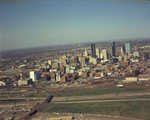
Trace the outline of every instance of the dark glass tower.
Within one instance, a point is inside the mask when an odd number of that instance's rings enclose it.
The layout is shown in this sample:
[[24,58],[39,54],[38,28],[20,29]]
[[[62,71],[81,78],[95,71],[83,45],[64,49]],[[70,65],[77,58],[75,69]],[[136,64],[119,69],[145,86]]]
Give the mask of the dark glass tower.
[[149,60],[149,53],[144,53],[144,59],[146,62],[148,58]]
[[91,49],[92,57],[96,58],[96,53],[95,48],[95,44],[91,44]]
[[110,42],[110,52],[111,56],[115,56],[115,42]]

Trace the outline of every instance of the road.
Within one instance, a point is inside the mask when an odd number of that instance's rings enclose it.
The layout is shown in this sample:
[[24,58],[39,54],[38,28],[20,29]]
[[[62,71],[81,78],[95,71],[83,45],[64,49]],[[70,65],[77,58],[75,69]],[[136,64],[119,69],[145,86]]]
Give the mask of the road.
[[68,103],[66,104],[75,103],[85,103],[98,102],[112,102],[125,101],[150,101],[150,99],[123,99],[119,100],[93,100],[89,101],[91,100],[87,101],[69,101],[71,102],[68,101],[64,102],[66,101],[62,102],[51,102],[54,103],[66,103],[64,104]]
[[37,113],[34,117],[33,120],[41,120],[48,119],[52,116],[56,116],[54,117],[59,116],[74,116],[72,117],[76,119],[74,120],[89,120],[87,119],[94,120],[140,120],[142,119],[130,118],[123,117],[117,116],[106,115],[96,114],[87,114],[73,113],[58,113],[52,114],[54,113],[48,114],[50,113],[43,113],[45,114],[41,113]]
[[[105,99],[110,98],[126,98],[135,96],[139,96],[139,97],[143,95],[150,95],[150,92],[140,92],[136,93],[132,92],[134,93],[122,93],[117,95],[115,94],[109,94],[99,95],[85,96],[78,96],[64,97],[53,97],[52,102],[57,101],[63,101],[78,100],[85,100],[90,99],[88,100],[92,99],[90,100],[95,99],[103,99],[107,98]],[[19,98],[21,97],[17,98],[18,97],[14,98],[1,98],[0,100],[11,100],[9,99],[13,100],[18,99],[18,100],[20,99],[29,100],[27,99],[33,100],[38,100],[36,99],[41,100],[43,100],[47,98],[45,97],[25,97],[21,98],[23,97]]]
[[99,95],[85,96],[78,96],[64,97],[55,97],[52,99],[52,103],[54,101],[64,101],[69,100],[67,101],[72,100],[81,100],[92,99],[96,99],[111,98],[121,98],[135,96],[150,95],[150,92],[140,92],[136,93],[134,92],[132,93],[121,93],[117,95],[115,94],[109,94]]

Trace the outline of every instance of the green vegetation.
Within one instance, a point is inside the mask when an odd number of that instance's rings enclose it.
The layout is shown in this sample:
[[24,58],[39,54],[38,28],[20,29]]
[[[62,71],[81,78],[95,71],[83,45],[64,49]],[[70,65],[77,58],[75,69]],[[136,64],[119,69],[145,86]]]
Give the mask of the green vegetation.
[[50,83],[45,83],[41,86],[43,87],[46,87],[48,85],[55,84],[52,82]]
[[56,82],[52,82],[48,81],[50,82],[41,82],[37,83],[37,86],[42,87],[46,87],[48,85],[54,84]]
[[112,102],[94,103],[85,103],[67,104],[60,104],[54,103],[56,104],[50,104],[49,109],[46,110],[46,112],[55,112],[68,113],[66,112],[76,113],[80,112],[82,113],[99,114],[109,115],[116,116],[120,116],[120,112],[121,112],[123,117],[140,118],[149,119],[150,117],[150,102],[148,101],[129,101],[125,102]]
[[133,92],[143,92],[147,91],[147,89],[143,89],[141,88],[137,89],[133,88],[134,89],[130,88],[120,88],[122,89],[119,88],[117,89],[91,89],[77,90],[68,91],[64,92],[61,96],[63,97],[72,96],[76,96],[91,95],[96,95],[111,94],[118,93]]
[[37,86],[33,83],[32,86],[35,87]]

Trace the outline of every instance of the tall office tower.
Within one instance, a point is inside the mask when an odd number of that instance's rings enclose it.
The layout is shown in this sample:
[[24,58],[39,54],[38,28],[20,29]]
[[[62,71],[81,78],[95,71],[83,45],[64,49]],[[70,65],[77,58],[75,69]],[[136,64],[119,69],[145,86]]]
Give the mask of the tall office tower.
[[121,47],[121,53],[124,53],[125,51],[125,46]]
[[56,72],[56,81],[60,81],[60,72]]
[[147,61],[145,60],[149,59],[149,53],[144,53],[144,60]]
[[131,48],[130,41],[129,41],[125,43],[125,51],[127,54],[131,54]]
[[95,48],[95,44],[91,44],[91,49],[92,57],[96,58],[96,53]]
[[59,58],[59,63],[61,67],[62,65],[62,58]]
[[106,49],[104,49],[102,50],[103,60],[107,60],[108,58],[107,57],[107,53]]
[[85,56],[87,57],[88,56],[87,49],[85,49]]
[[110,42],[110,50],[111,56],[115,56],[115,42],[113,41],[114,42]]
[[30,71],[30,77],[32,80],[33,81],[41,79],[41,74],[39,70],[37,71]]
[[100,57],[100,49],[98,48],[96,48],[96,55],[99,59]]

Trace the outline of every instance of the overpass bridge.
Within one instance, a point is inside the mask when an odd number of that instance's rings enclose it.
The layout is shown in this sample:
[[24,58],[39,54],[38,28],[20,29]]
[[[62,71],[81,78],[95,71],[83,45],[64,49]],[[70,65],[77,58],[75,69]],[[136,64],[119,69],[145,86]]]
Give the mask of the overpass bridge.
[[47,97],[42,103],[35,106],[31,111],[24,115],[18,118],[18,120],[26,120],[28,116],[30,116],[34,114],[43,106],[50,102],[51,102],[51,101],[53,97],[52,95],[51,95]]

